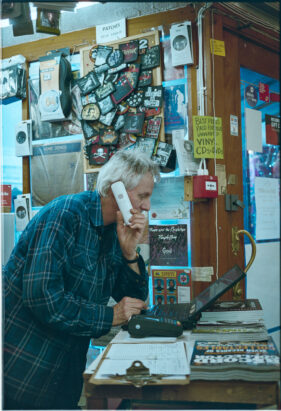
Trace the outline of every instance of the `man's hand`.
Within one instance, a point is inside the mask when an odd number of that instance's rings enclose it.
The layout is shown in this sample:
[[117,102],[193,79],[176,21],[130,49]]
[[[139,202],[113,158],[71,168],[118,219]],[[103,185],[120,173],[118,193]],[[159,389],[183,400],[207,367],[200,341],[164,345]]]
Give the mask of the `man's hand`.
[[133,314],[138,314],[140,313],[142,309],[146,309],[146,305],[145,302],[139,299],[132,298],[128,297],[123,297],[123,299],[113,307],[114,312],[113,321],[113,326],[118,325],[120,325],[128,321]]
[[129,260],[135,258],[136,254],[135,249],[141,239],[147,223],[147,217],[138,211],[132,208],[131,212],[132,216],[130,220],[130,226],[124,225],[124,221],[121,212],[117,210],[117,233],[122,252],[125,258]]

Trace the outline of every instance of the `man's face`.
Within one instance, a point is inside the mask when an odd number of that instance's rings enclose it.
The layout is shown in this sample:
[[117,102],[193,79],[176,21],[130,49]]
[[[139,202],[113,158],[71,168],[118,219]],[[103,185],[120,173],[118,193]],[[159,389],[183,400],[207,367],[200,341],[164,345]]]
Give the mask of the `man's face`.
[[150,207],[150,197],[151,197],[154,186],[154,182],[152,174],[148,172],[148,173],[144,175],[139,184],[132,190],[128,191],[129,198],[130,198],[133,208],[134,208],[140,211],[149,211]]

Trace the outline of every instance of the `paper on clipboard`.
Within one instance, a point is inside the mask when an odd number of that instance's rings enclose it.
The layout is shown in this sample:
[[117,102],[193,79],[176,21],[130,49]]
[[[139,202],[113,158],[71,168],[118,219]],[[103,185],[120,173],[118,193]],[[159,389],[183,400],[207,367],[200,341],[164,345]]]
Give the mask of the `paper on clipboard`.
[[176,376],[180,379],[190,374],[190,369],[185,348],[184,342],[178,342],[174,343],[148,343],[138,344],[138,349],[136,350],[136,344],[111,344],[104,353],[104,355],[96,372],[92,377],[90,382],[93,382],[93,378],[96,380],[103,380],[113,375],[126,375],[126,370],[131,366],[134,361],[141,361],[145,367],[149,368],[151,374],[160,374],[172,377]]

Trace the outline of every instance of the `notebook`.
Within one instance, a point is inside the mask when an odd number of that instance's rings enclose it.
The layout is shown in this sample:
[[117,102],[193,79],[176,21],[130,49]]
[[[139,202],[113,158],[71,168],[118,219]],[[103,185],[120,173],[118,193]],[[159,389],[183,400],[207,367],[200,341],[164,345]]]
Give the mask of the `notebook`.
[[214,282],[197,296],[189,303],[165,304],[155,305],[150,309],[141,313],[144,315],[160,317],[167,317],[175,319],[181,322],[184,329],[193,329],[200,316],[200,313],[208,308],[221,296],[247,275],[242,271],[238,265],[236,265]]

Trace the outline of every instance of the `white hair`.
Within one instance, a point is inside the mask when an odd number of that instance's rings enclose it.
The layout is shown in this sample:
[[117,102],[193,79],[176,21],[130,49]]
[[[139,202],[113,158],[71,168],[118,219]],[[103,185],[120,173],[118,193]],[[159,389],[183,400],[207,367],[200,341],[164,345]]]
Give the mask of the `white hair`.
[[124,183],[126,190],[131,190],[135,188],[146,173],[150,172],[152,175],[155,181],[159,181],[160,177],[159,166],[145,153],[137,149],[121,149],[116,152],[105,165],[101,167],[98,175],[96,188],[101,196],[106,197],[111,184],[117,181],[121,181]]

